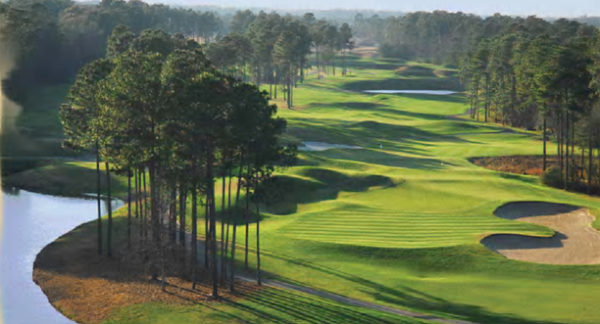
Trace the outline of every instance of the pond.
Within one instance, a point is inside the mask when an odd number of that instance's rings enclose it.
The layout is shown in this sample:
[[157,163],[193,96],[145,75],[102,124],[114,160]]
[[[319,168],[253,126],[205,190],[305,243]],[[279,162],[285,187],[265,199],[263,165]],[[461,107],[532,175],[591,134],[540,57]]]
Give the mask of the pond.
[[298,147],[298,150],[303,151],[323,151],[333,149],[361,149],[363,148],[359,146],[355,146],[340,144],[332,144],[321,142],[303,142],[304,146]]
[[[81,224],[97,218],[97,202],[92,199],[67,198],[50,196],[28,192],[23,190],[3,188],[2,197],[2,212],[0,246],[0,322],[9,324],[16,323],[43,323],[52,324],[75,323],[65,317],[52,306],[43,292],[32,280],[33,264],[38,253],[47,245]],[[123,201],[113,201],[111,206],[115,209],[123,205]],[[102,205],[102,213],[108,208],[106,200]]]
[[366,90],[362,92],[368,93],[379,94],[415,94],[436,95],[450,95],[458,93],[456,91],[438,90]]

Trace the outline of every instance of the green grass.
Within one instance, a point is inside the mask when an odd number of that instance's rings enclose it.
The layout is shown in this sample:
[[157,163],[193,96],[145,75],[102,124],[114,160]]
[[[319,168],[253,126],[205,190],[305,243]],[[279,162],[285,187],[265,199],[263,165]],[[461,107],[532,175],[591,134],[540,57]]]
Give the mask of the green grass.
[[[563,266],[541,265],[509,260],[488,250],[479,244],[480,238],[493,233],[509,233],[542,236],[553,235],[549,228],[496,218],[493,214],[495,209],[506,202],[531,200],[573,204],[596,209],[600,207],[597,199],[545,187],[534,177],[500,173],[480,168],[467,161],[472,157],[541,153],[540,135],[530,132],[505,133],[498,125],[451,120],[445,116],[463,113],[467,108],[460,94],[451,96],[402,95],[367,95],[357,91],[369,89],[456,89],[452,79],[400,78],[391,76],[393,69],[372,69],[368,67],[351,78],[329,76],[321,80],[312,79],[297,91],[295,109],[280,109],[280,114],[288,120],[288,137],[297,141],[313,141],[364,146],[364,150],[337,150],[301,154],[302,165],[286,171],[286,175],[305,176],[307,169],[315,168],[362,177],[373,175],[393,179],[397,186],[375,187],[356,192],[339,191],[335,199],[314,199],[308,202],[299,199],[295,213],[281,216],[270,213],[261,226],[261,245],[264,251],[263,268],[279,278],[381,304],[486,323],[597,323],[600,319],[600,310],[595,305],[600,285],[600,266]],[[329,188],[337,188],[335,182],[325,181]]]
[[[11,175],[3,179],[3,184],[31,191],[61,196],[79,197],[84,194],[97,192],[97,179],[96,166],[95,162],[54,162],[38,168],[31,169]],[[114,197],[118,197],[124,199],[127,195],[127,178],[111,174],[111,193]],[[106,189],[106,179],[105,172],[102,172],[101,183],[103,196],[107,194]],[[100,170],[105,170],[103,162]]]
[[145,304],[130,306],[122,309],[102,324],[138,324],[155,323],[159,324],[198,323],[214,324],[239,323],[275,323],[330,324],[338,323],[343,324],[351,323],[356,324],[410,324],[429,323],[418,319],[404,318],[380,313],[356,307],[344,305],[320,298],[304,294],[268,288],[258,292],[252,293],[238,300],[225,302],[192,306],[179,306],[155,304]]
[[[377,89],[441,89],[458,90],[456,79],[446,76],[424,77],[398,77],[393,71],[406,62],[350,59],[353,77],[327,76],[319,81],[313,75],[295,91],[295,109],[285,109],[282,99],[274,100],[282,107],[278,113],[289,121],[285,139],[296,142],[313,141],[363,146],[364,150],[337,150],[301,153],[299,165],[279,174],[285,194],[280,204],[265,207],[261,229],[262,266],[268,276],[383,305],[483,323],[600,323],[600,266],[565,266],[543,265],[509,260],[486,249],[478,242],[486,235],[499,233],[550,236],[553,230],[540,226],[501,219],[492,215],[496,208],[511,201],[544,201],[584,206],[596,211],[600,210],[600,200],[543,186],[535,177],[494,172],[472,165],[467,159],[475,157],[542,153],[539,133],[516,131],[509,133],[497,125],[450,119],[445,116],[460,114],[468,109],[461,94],[449,96],[364,94],[358,91]],[[236,322],[235,316],[260,324],[261,314],[231,308],[225,316],[217,309],[194,308],[186,309],[165,305],[142,305],[122,310],[111,323],[165,323],[171,320]],[[260,297],[276,307],[280,299],[290,303],[288,308],[304,307],[294,294],[280,292],[288,297]],[[244,301],[248,307],[275,314],[250,297]],[[301,318],[278,312],[279,322],[292,322]],[[435,71],[445,69],[438,66],[424,65]],[[361,323],[344,317],[340,322]],[[252,233],[249,242],[256,242]]]

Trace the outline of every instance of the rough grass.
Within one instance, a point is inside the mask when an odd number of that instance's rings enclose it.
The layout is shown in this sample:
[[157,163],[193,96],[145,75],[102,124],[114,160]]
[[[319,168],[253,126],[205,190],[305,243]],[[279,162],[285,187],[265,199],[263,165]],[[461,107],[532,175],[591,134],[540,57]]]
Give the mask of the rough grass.
[[[537,176],[541,176],[543,172],[543,156],[502,156],[498,157],[491,157],[475,158],[470,161],[479,166],[498,171],[519,174]],[[558,158],[555,156],[547,156],[547,163],[548,167],[558,165]]]

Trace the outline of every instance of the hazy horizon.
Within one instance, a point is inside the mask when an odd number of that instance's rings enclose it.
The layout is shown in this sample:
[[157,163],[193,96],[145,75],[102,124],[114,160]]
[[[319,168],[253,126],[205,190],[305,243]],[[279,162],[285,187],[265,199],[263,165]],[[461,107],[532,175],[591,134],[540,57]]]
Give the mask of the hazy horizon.
[[400,2],[384,0],[377,0],[369,1],[367,6],[366,1],[354,0],[332,0],[328,1],[312,0],[304,0],[299,3],[295,2],[284,2],[272,0],[152,0],[147,0],[148,3],[161,3],[175,5],[206,5],[226,7],[266,7],[276,9],[322,10],[333,9],[390,11],[401,11],[406,12],[444,10],[454,12],[459,11],[481,15],[491,15],[496,13],[525,16],[534,15],[542,17],[567,17],[600,16],[600,7],[592,0],[574,0],[569,2],[552,0],[541,4],[538,2],[518,0],[506,0],[501,3],[484,3],[474,0],[456,0],[452,1],[432,0],[424,0],[416,2]]

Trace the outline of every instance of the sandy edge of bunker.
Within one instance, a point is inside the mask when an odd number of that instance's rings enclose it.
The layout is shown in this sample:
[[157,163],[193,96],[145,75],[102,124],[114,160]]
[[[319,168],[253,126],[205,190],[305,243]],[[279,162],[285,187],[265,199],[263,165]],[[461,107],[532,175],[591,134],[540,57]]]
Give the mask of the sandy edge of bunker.
[[505,219],[525,222],[548,227],[556,232],[552,237],[539,237],[510,234],[493,234],[482,239],[481,242],[485,247],[510,259],[546,264],[571,265],[579,265],[600,264],[600,232],[591,227],[591,223],[596,219],[587,208],[568,205],[544,202],[513,202],[501,206],[494,212],[495,216]]

